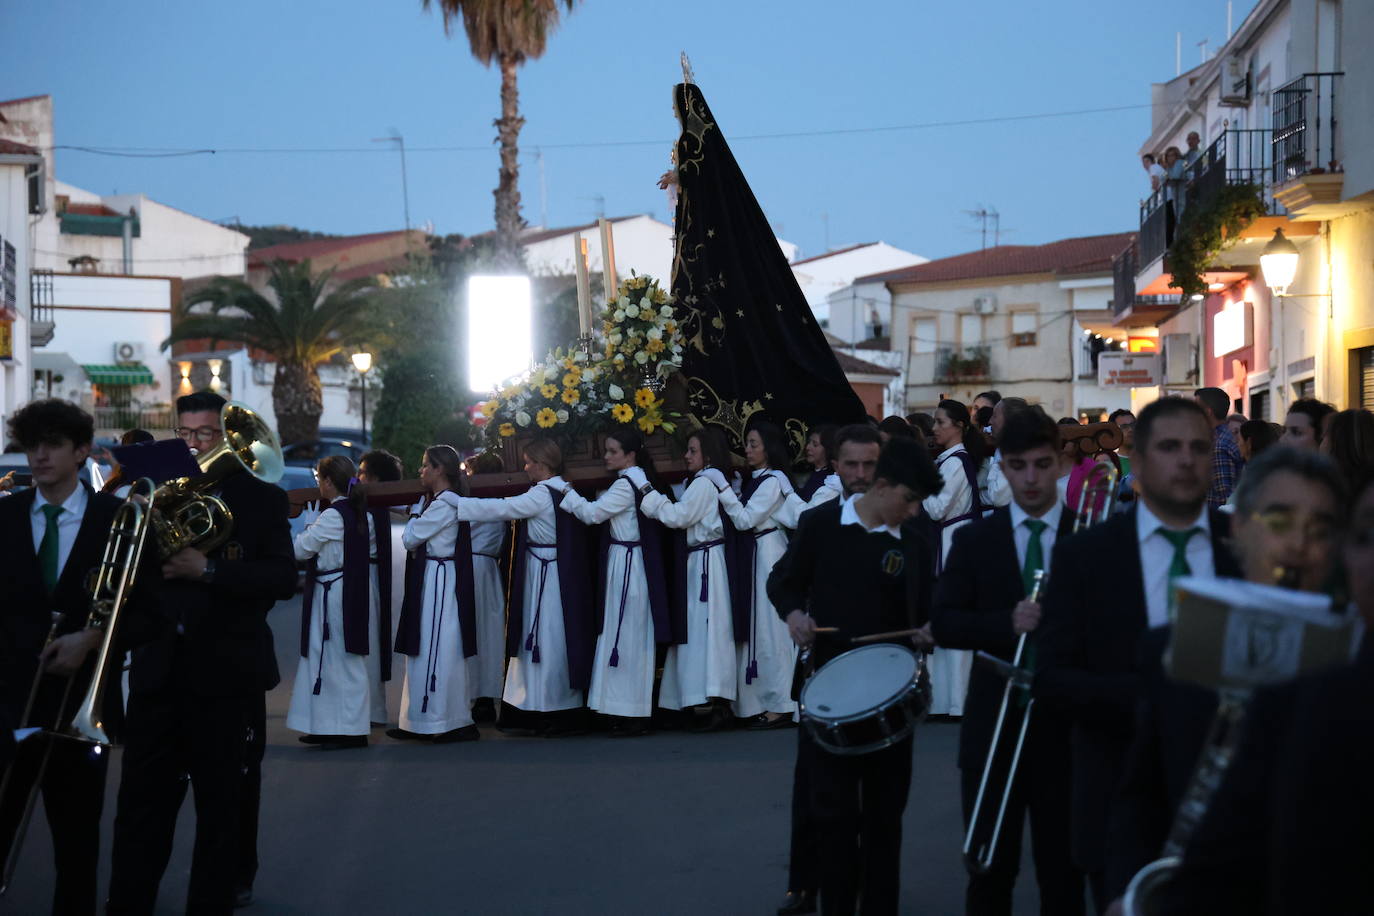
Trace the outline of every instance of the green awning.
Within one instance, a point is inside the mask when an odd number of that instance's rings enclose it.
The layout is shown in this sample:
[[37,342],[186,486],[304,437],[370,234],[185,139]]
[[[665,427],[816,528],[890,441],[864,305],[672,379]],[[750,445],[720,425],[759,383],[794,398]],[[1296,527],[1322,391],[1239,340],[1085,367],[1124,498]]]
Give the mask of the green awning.
[[130,363],[119,365],[102,365],[94,364],[81,366],[92,384],[103,386],[123,386],[150,385],[154,383],[154,376],[150,369],[141,363]]

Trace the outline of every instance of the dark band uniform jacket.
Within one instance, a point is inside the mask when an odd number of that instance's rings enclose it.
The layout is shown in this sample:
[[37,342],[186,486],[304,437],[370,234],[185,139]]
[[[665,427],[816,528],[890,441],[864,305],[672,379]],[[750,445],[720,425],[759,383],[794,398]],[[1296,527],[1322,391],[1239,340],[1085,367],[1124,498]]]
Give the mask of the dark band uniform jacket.
[[[1141,641],[1149,626],[1137,530],[1138,505],[1090,529],[1056,544],[1042,618],[1034,691],[1038,702],[1062,704],[1072,718],[1074,791],[1073,806],[1073,850],[1075,863],[1090,873],[1104,870],[1109,810],[1124,770],[1142,685]],[[1224,543],[1230,529],[1227,515],[1208,509],[1213,563],[1217,575],[1235,577],[1240,573]]]
[[[120,499],[93,491],[85,482],[78,484],[87,490],[87,506],[69,555],[52,593],[47,594],[33,540],[30,515],[39,492],[35,487],[0,500],[0,595],[5,596],[0,605],[0,706],[17,723],[37,669],[38,657],[50,628],[52,611],[63,611],[58,636],[69,634],[85,628],[90,611],[91,591]],[[145,551],[135,591],[121,616],[117,634],[116,653],[155,639],[163,629],[155,588],[161,577],[155,549]],[[35,703],[32,722],[48,727],[52,726],[66,679],[46,676]],[[102,713],[108,729],[117,729],[123,718],[122,692],[119,687],[120,665],[112,665]],[[87,690],[95,659],[91,657],[74,681],[64,720],[68,723]]]
[[1349,914],[1370,913],[1374,894],[1374,829],[1374,781],[1374,641],[1367,634],[1355,664],[1257,691],[1248,710],[1236,756],[1185,852],[1184,863],[1163,897],[1167,912],[1181,916]]

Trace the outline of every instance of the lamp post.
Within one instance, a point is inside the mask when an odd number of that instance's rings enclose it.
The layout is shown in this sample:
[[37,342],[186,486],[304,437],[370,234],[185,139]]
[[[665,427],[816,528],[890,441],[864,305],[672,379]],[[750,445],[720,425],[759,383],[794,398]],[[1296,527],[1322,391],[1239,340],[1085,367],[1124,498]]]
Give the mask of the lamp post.
[[368,440],[366,396],[366,380],[367,374],[371,367],[373,358],[370,352],[363,351],[352,354],[351,360],[355,368],[360,373],[361,385],[361,422],[363,439]]
[[1265,283],[1276,298],[1278,307],[1278,345],[1277,349],[1280,374],[1282,385],[1280,389],[1281,404],[1289,399],[1286,351],[1286,327],[1284,311],[1284,298],[1295,277],[1298,265],[1299,251],[1295,244],[1286,238],[1281,229],[1276,229],[1274,236],[1266,245],[1260,256],[1260,264]]

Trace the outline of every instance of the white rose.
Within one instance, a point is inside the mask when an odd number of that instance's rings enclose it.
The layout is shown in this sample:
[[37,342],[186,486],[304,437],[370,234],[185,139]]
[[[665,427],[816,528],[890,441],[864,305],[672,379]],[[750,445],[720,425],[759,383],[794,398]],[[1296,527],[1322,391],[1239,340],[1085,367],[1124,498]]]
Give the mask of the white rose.
[[639,303],[640,308],[647,311],[652,311],[652,302],[648,296],[644,296]]
[[623,339],[623,335],[618,331],[614,331],[608,338],[608,342],[614,345],[619,345]]
[[622,295],[617,299],[616,304],[622,309],[626,308],[630,304],[627,296]]
[[523,427],[528,426],[531,421],[531,416],[526,412],[520,411],[515,414],[515,421],[518,426]]
[[556,412],[556,416],[559,422],[567,422],[569,418],[569,412],[565,409],[560,409]]
[[584,383],[594,381],[597,375],[597,370],[593,367],[589,367],[583,371],[583,379]]
[[626,316],[626,310],[618,308],[613,314],[613,321],[618,322],[623,321]]
[[585,361],[586,357],[585,351],[581,350],[577,350],[573,357],[573,362],[581,362]]
[[673,315],[673,310],[671,306],[667,305],[663,305],[659,311],[660,315],[665,318],[671,318]]
[[657,327],[650,327],[646,333],[647,337],[652,340],[661,340],[663,333],[661,329]]
[[632,319],[640,316],[640,308],[632,303],[624,309],[624,315]]
[[611,398],[616,401],[624,401],[625,393],[623,389],[616,385],[613,384],[609,386],[608,393]]
[[649,360],[649,354],[645,350],[640,350],[634,355],[635,362],[641,365],[645,365]]

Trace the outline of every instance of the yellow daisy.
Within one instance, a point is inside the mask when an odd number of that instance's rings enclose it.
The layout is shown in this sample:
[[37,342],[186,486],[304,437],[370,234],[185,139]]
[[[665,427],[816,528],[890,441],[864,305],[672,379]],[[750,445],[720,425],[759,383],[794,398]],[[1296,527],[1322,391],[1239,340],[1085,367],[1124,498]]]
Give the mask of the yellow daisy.
[[642,408],[647,408],[653,406],[656,400],[654,392],[647,388],[640,388],[635,391],[635,401],[636,405]]
[[537,425],[543,428],[550,428],[556,424],[557,420],[557,416],[552,409],[546,407],[538,411],[535,418]]
[[556,396],[558,392],[558,388],[555,385],[546,383],[540,387],[540,394],[545,398],[552,398]]
[[561,396],[563,403],[570,405],[576,405],[580,399],[580,394],[576,388],[565,388]]
[[482,415],[489,418],[494,415],[501,403],[497,400],[493,399],[483,404],[481,408]]
[[612,407],[611,412],[614,419],[619,423],[628,423],[633,417],[634,413],[633,409],[628,404],[622,403],[618,403]]
[[501,424],[498,429],[499,435],[503,437],[509,437],[514,435],[515,429],[512,423],[508,422]]
[[563,388],[574,388],[581,383],[582,377],[582,373],[581,369],[575,369],[565,374],[562,379]]

